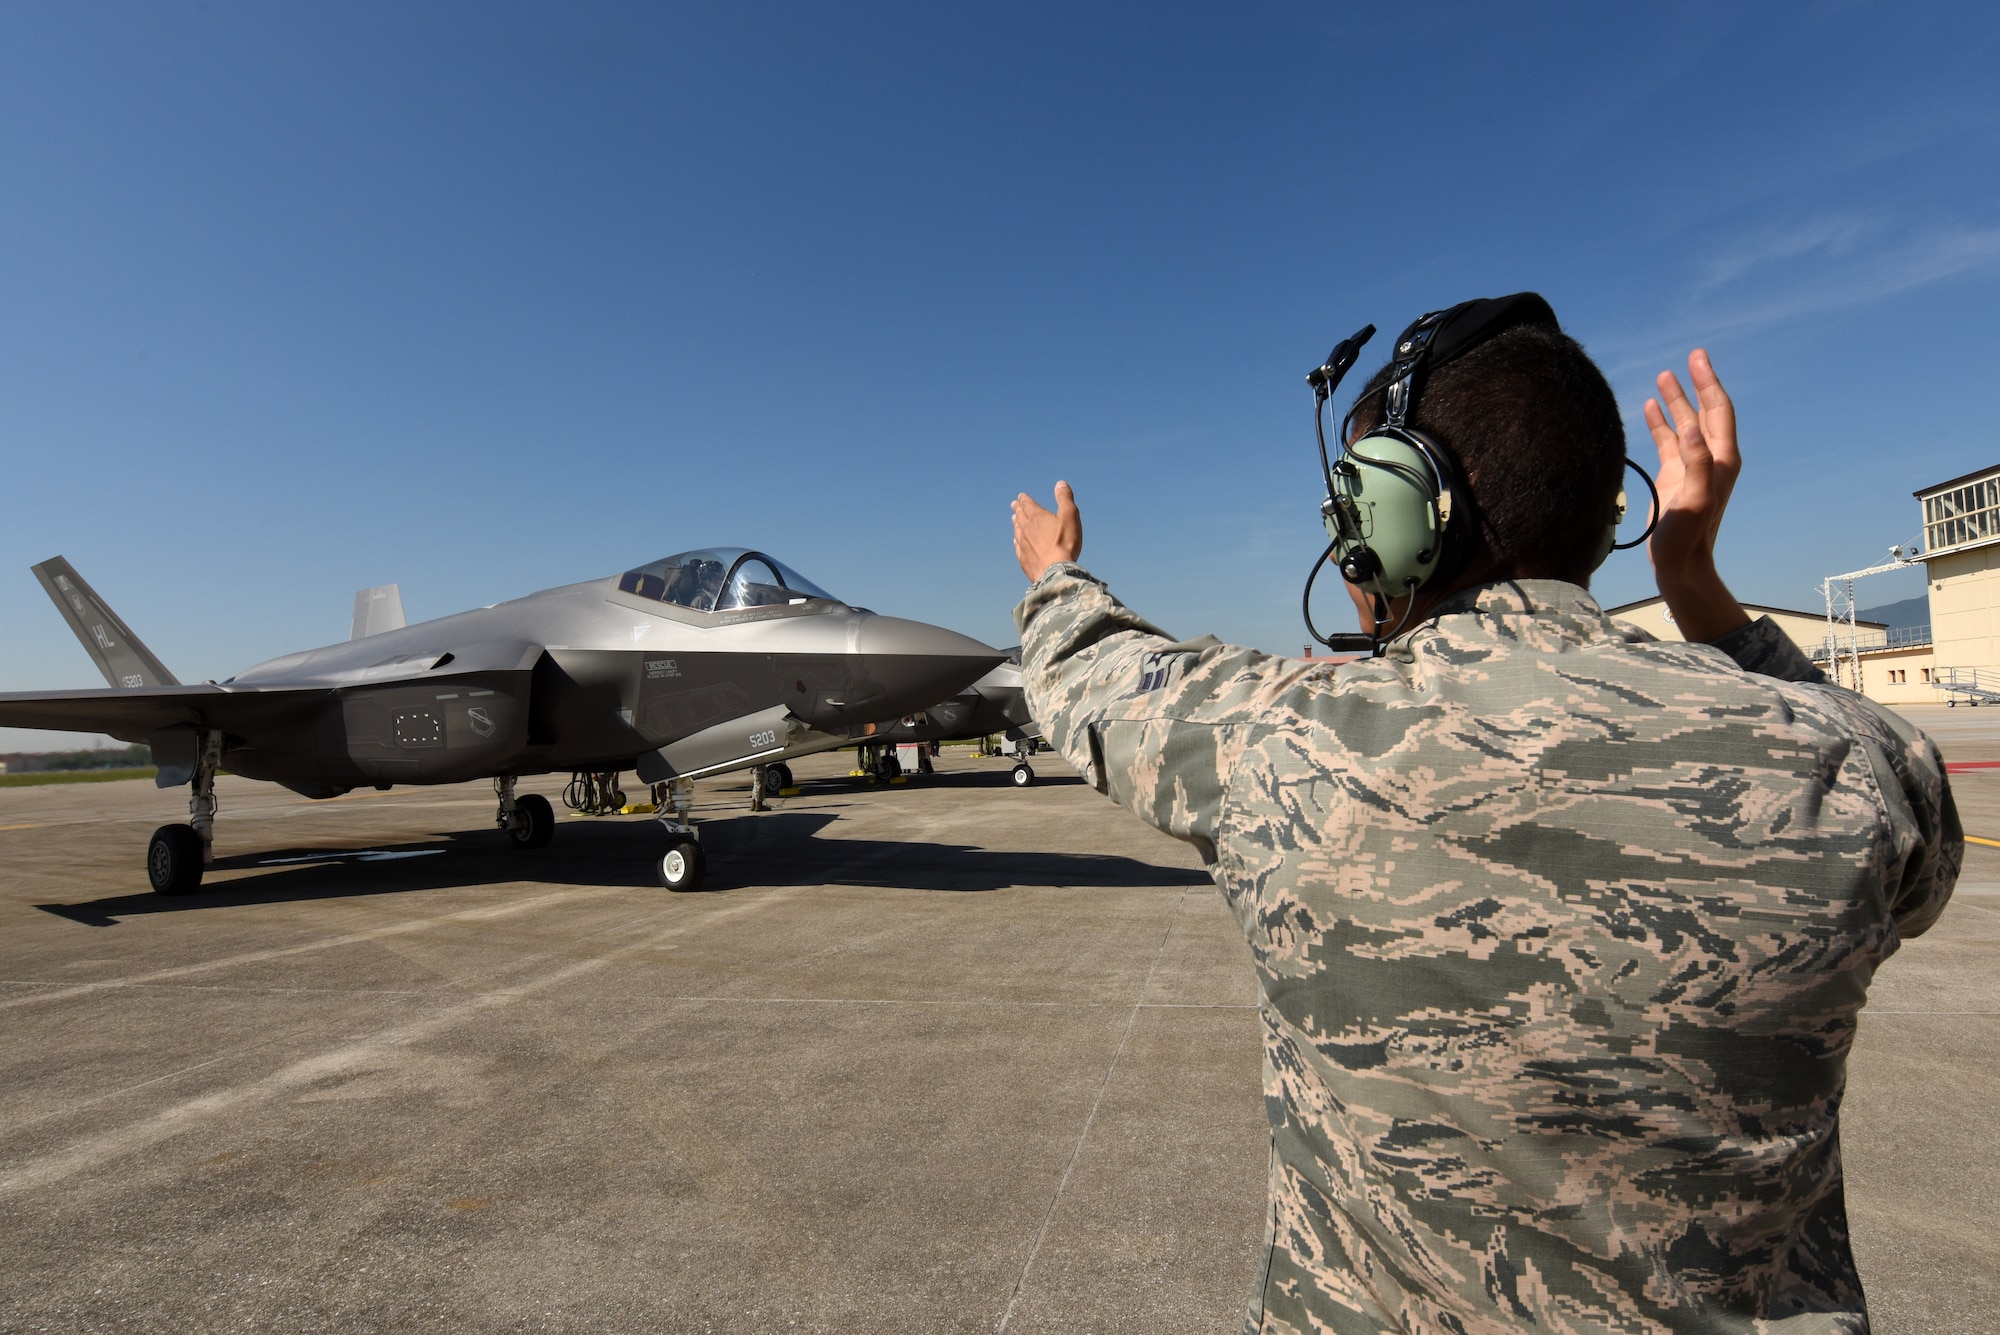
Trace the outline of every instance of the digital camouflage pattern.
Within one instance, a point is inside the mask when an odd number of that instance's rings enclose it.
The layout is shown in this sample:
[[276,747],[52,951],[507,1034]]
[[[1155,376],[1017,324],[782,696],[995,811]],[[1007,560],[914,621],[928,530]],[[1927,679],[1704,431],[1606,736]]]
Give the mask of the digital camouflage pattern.
[[1851,692],[1805,680],[1819,675],[1767,620],[1716,646],[1660,642],[1608,619],[1583,588],[1548,580],[1489,585],[1459,595],[1375,660],[1284,659],[1211,640],[1174,644],[1075,565],[1048,571],[1017,608],[1029,701],[1050,738],[1103,792],[1202,852],[1250,944],[1260,978],[1272,1154],[1267,1247],[1245,1326],[1259,1332],[1419,1333],[1866,1332],[1867,1316],[1846,1233],[1837,1127],[1846,1058],[1874,968],[1941,913],[1961,862],[1963,842],[1936,747],[1906,723]]

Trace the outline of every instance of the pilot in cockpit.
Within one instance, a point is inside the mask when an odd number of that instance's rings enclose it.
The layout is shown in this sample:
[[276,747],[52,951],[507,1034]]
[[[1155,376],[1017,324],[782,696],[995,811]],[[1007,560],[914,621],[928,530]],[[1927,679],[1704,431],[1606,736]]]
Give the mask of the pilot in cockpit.
[[679,564],[662,597],[663,601],[698,610],[711,610],[720,587],[724,572],[719,562],[692,559]]

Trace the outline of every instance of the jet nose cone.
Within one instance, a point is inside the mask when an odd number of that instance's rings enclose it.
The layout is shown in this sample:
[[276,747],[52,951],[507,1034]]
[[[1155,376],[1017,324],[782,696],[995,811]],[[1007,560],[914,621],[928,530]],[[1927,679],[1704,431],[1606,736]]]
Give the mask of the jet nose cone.
[[1004,659],[1004,654],[979,641],[936,625],[871,614],[853,628],[851,644],[861,663],[865,686],[849,696],[841,712],[846,722],[873,724],[920,711],[952,697]]
[[856,630],[856,648],[869,656],[901,656],[917,658],[978,660],[987,666],[980,667],[980,675],[1004,656],[999,651],[968,636],[931,624],[875,614],[864,619]]

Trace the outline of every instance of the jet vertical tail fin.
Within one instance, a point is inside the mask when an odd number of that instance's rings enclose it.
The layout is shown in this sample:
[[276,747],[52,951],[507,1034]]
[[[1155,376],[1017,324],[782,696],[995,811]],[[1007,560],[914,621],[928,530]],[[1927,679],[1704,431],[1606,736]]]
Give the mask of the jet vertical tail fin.
[[350,641],[403,628],[406,623],[398,585],[393,583],[358,591],[355,595],[350,637]]
[[110,685],[116,689],[149,686],[177,686],[181,684],[60,555],[31,568]]

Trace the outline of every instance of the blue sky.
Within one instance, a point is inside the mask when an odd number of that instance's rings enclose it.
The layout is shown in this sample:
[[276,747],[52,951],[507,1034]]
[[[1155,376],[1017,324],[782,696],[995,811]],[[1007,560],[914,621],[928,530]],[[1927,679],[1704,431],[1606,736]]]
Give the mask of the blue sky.
[[[1740,404],[1747,467],[1723,546],[1725,572],[1745,600],[1812,607],[1821,576],[1869,564],[1918,529],[1912,489],[1995,462],[1993,301],[2000,292],[2000,13],[1975,5],[1331,6],[1325,4],[954,6],[42,5],[0,7],[0,677],[6,690],[100,684],[26,566],[64,553],[184,680],[220,677],[275,653],[345,638],[353,589],[397,580],[413,620],[614,571],[693,545],[760,545],[850,601],[1012,643],[1008,500],[1069,477],[1086,512],[1086,562],[1165,627],[1299,652],[1299,585],[1321,542],[1305,370],[1361,322],[1386,328],[1469,296],[1537,288],[1612,376],[1639,456],[1652,373],[1704,342]],[[1595,584],[1609,604],[1652,592],[1638,553],[1613,558]],[[1921,593],[1920,576],[1864,584],[1864,604]],[[68,739],[0,730],[0,750]]]

